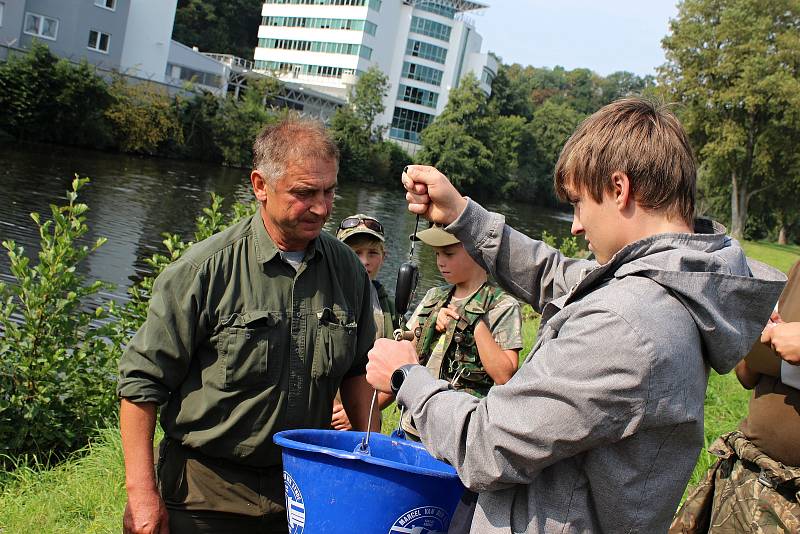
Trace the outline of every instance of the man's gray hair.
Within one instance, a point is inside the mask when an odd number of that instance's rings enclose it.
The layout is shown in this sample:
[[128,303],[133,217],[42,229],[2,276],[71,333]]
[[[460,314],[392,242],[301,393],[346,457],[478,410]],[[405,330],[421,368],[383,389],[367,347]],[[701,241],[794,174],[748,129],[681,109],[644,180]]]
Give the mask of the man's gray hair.
[[306,119],[295,117],[287,117],[277,124],[265,127],[256,137],[253,147],[253,168],[262,172],[270,187],[274,188],[276,182],[285,175],[287,167],[290,163],[301,164],[310,161],[333,161],[336,165],[338,173],[339,150],[322,123],[316,120]]

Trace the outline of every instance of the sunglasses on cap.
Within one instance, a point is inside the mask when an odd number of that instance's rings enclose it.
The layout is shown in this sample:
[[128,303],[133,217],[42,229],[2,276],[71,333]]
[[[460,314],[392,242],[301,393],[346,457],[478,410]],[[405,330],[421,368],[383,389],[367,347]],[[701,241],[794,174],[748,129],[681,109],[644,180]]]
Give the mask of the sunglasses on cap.
[[365,227],[378,233],[383,234],[384,232],[382,224],[376,220],[372,218],[348,217],[341,221],[339,228],[342,230],[354,228],[363,223]]

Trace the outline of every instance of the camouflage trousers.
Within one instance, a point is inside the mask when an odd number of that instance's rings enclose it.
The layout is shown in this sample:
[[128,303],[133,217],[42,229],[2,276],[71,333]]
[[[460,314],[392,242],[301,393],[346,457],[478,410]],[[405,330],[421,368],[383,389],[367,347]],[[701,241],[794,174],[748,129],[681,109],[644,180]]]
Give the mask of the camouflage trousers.
[[752,533],[800,533],[800,468],[786,466],[765,455],[738,430],[719,437],[708,450],[719,458],[701,483],[689,496],[678,512],[669,530],[670,534],[708,533],[713,534]]

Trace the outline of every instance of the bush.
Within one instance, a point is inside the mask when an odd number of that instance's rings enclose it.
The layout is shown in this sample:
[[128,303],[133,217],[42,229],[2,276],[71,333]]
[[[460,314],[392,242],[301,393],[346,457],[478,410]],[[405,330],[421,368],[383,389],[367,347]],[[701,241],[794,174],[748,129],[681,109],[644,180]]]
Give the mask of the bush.
[[85,223],[88,206],[77,202],[78,192],[89,180],[76,178],[67,194],[68,204],[61,207],[51,205],[52,219],[43,223],[38,213],[30,214],[39,229],[41,247],[37,262],[33,266],[21,247],[9,240],[2,243],[10,259],[10,271],[16,282],[10,285],[0,284],[0,325],[4,333],[0,341],[0,453],[13,456],[29,454],[49,460],[51,455],[58,457],[83,445],[98,426],[115,410],[116,402],[113,384],[117,368],[107,348],[108,327],[100,323],[108,314],[101,306],[91,310],[84,309],[86,301],[108,285],[100,281],[89,283],[78,271],[79,264],[105,242],[102,237],[90,246],[78,244],[88,230]]
[[111,105],[105,110],[105,116],[114,127],[114,133],[117,144],[122,151],[136,153],[155,154],[161,145],[169,141],[179,144],[183,143],[183,134],[177,108],[165,89],[150,82],[131,83],[116,75],[110,87],[110,93],[113,98]]
[[102,113],[111,102],[107,84],[85,60],[76,65],[52,55],[45,45],[34,42],[30,52],[23,56],[12,55],[6,63],[0,64],[0,110],[0,130],[19,139],[98,147],[106,147],[110,142],[109,126]]

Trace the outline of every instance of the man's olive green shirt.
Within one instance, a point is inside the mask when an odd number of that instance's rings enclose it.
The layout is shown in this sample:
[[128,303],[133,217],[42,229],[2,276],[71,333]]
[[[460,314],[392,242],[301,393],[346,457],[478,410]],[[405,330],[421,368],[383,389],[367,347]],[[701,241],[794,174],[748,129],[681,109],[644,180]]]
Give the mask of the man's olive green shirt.
[[147,318],[121,359],[118,395],[135,403],[153,402],[161,405],[161,423],[167,435],[207,455],[257,467],[278,465],[281,451],[271,440],[276,431],[294,428],[329,428],[333,398],[343,378],[365,373],[367,354],[375,339],[368,274],[350,248],[324,232],[309,245],[297,272],[281,258],[278,249],[266,231],[259,213],[191,247],[185,254],[156,278]]

